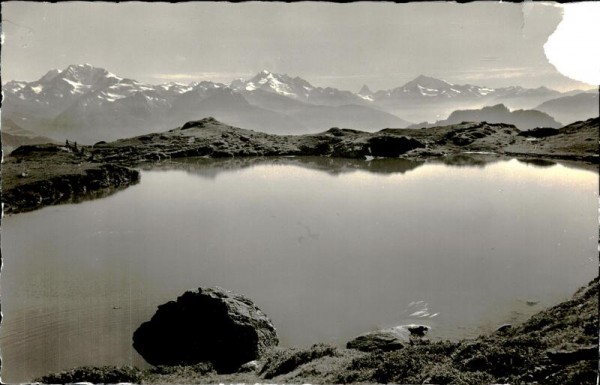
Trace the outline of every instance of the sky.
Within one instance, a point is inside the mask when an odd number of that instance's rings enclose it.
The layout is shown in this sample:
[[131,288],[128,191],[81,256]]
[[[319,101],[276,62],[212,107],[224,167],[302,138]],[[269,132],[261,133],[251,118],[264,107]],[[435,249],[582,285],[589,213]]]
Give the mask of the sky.
[[87,63],[104,68],[120,76],[154,84],[172,81],[187,83],[192,81],[209,80],[227,83],[236,78],[248,78],[262,70],[302,77],[316,86],[330,86],[357,92],[364,83],[374,90],[398,87],[421,74],[440,78],[453,83],[498,87],[516,85],[531,87],[545,86],[563,91],[598,87],[575,81],[560,74],[546,57],[543,46],[562,20],[563,8],[558,4],[525,2],[521,4],[488,2],[460,4],[448,2],[414,3],[357,2],[348,4],[317,2],[285,3],[248,2],[244,3],[191,2],[183,3],[105,3],[71,2],[55,3],[10,2],[2,4],[2,22],[3,42],[1,61],[2,83],[12,80],[35,81],[52,68],[64,69],[71,64]]

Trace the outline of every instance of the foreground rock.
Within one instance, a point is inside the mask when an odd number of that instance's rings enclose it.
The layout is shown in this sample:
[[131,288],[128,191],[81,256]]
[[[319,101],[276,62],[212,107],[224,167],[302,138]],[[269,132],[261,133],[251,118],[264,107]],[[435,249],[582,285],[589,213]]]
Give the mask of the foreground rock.
[[135,332],[133,338],[133,346],[148,363],[155,365],[188,365],[203,362],[211,362],[219,373],[233,372],[242,365],[259,357],[269,348],[278,345],[278,339],[275,328],[267,316],[249,298],[218,288],[199,288],[197,292],[187,292],[175,300],[159,306],[157,311],[150,321],[143,323]]

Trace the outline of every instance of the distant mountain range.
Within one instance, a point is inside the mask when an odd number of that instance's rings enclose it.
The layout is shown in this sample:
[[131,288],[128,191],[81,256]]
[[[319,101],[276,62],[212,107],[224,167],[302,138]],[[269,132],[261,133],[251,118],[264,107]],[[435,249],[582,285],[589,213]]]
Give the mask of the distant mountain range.
[[[106,70],[87,65],[70,65],[65,70],[52,70],[38,80],[33,82],[11,81],[2,86],[5,96],[2,108],[2,126],[8,122],[32,133],[62,141],[66,139],[88,143],[103,140],[111,140],[173,128],[188,121],[210,116],[232,125],[274,134],[299,134],[324,131],[335,126],[371,131],[387,128],[402,128],[411,125],[409,121],[438,120],[461,108],[476,108],[502,103],[511,108],[529,108],[539,105],[546,112],[557,111],[563,116],[580,116],[583,120],[590,109],[584,109],[570,98],[590,98],[577,95],[568,96],[547,88],[527,89],[521,87],[491,88],[472,85],[456,85],[435,78],[420,76],[402,86],[385,91],[373,92],[365,85],[356,93],[329,87],[316,87],[302,78],[262,71],[248,80],[238,79],[228,85],[207,81],[186,84],[172,83],[152,85],[120,77]],[[545,105],[551,98],[558,101]]]
[[588,119],[588,118],[600,115],[600,109],[599,92],[594,92],[592,93],[580,93],[573,95],[564,96],[546,101],[535,108],[536,110],[544,112],[554,117],[566,125],[574,122]]
[[459,110],[452,112],[448,118],[444,120],[440,120],[433,123],[425,123],[412,125],[408,128],[422,128],[451,125],[463,122],[480,122],[484,121],[490,123],[503,123],[512,124],[522,130],[527,130],[538,127],[543,127],[558,128],[563,125],[547,114],[536,110],[518,110],[510,111],[504,104],[497,104],[499,105],[484,107],[480,109],[466,110]]

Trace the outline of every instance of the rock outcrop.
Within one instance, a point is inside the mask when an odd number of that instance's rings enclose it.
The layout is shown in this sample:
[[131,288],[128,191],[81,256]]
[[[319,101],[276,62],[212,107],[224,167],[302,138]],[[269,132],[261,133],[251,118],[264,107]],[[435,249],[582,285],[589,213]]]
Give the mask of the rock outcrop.
[[346,344],[346,348],[358,350],[366,352],[370,352],[378,350],[385,351],[390,351],[402,349],[409,342],[408,335],[405,336],[400,333],[398,333],[393,329],[378,330],[360,335],[350,341]]
[[203,362],[211,362],[219,373],[227,373],[235,371],[242,365],[257,358],[269,348],[278,345],[278,337],[274,326],[267,316],[248,298],[220,288],[200,288],[195,292],[186,292],[176,300],[160,305],[151,320],[142,324],[133,335],[133,346],[148,363],[155,365],[188,365]]

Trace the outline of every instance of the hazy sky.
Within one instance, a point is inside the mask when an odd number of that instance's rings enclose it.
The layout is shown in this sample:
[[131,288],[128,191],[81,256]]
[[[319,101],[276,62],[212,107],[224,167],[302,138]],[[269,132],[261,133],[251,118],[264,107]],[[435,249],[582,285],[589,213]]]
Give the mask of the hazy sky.
[[561,90],[591,87],[562,76],[546,59],[543,46],[562,18],[563,9],[555,4],[521,4],[488,2],[461,4],[440,2],[399,4],[367,2],[346,4],[305,2],[292,4],[251,2],[247,3],[97,3],[75,2],[56,3],[10,2],[2,4],[2,27],[4,35],[1,67],[3,84],[9,80],[36,80],[52,68],[66,68],[69,64],[86,63],[105,68],[118,75],[152,83],[175,81],[213,80],[227,83],[237,77],[249,77],[263,69],[302,77],[317,86],[329,86],[356,91],[365,83],[374,90],[398,87],[421,73],[459,84],[468,83],[491,86],[521,85],[528,87],[546,86]]

